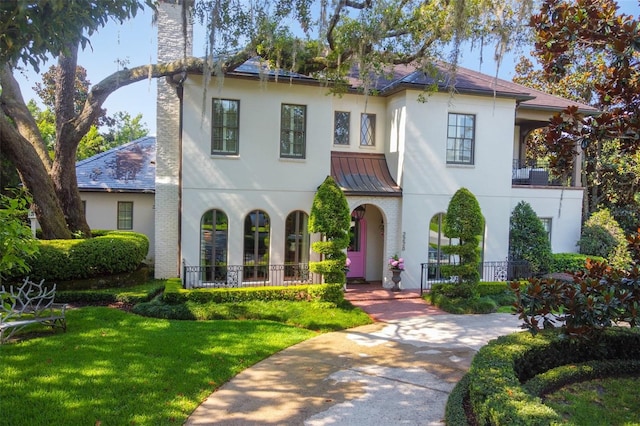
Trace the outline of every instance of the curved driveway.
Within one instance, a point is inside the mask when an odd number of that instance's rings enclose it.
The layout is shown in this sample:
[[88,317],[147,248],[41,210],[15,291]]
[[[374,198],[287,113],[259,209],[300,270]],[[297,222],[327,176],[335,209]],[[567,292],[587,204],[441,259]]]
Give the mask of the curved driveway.
[[347,293],[347,298],[379,321],[373,324],[321,335],[286,349],[243,371],[212,394],[194,411],[185,424],[196,425],[442,425],[447,395],[467,370],[476,351],[494,337],[519,331],[520,322],[511,314],[467,315],[446,314],[426,304],[414,293],[406,291],[394,294],[384,290],[364,295]]

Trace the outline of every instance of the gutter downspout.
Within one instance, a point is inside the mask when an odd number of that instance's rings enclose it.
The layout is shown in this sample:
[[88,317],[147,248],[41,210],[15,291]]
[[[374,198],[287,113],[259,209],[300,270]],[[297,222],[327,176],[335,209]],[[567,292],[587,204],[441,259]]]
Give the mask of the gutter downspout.
[[187,74],[184,70],[181,74],[167,77],[167,82],[176,89],[176,94],[179,100],[178,152],[179,159],[178,166],[179,167],[178,174],[178,247],[177,266],[178,276],[182,276],[182,223],[183,208],[182,197],[183,169],[183,88],[183,84],[187,78]]

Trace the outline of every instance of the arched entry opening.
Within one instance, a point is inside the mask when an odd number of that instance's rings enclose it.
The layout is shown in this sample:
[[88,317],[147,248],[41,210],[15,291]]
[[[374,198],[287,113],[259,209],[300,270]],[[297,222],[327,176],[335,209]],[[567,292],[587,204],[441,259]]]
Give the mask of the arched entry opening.
[[382,278],[382,270],[384,242],[384,221],[382,213],[377,206],[370,204],[362,204],[353,209],[351,216],[350,241],[347,252],[350,263],[347,274],[347,280],[352,283],[381,282]]

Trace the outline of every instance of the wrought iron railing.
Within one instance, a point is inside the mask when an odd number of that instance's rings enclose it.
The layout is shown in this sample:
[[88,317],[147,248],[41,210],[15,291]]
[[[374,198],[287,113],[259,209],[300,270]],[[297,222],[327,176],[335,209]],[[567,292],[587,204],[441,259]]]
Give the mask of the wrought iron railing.
[[304,263],[296,264],[272,265],[227,265],[205,266],[189,266],[184,261],[182,280],[184,288],[222,288],[268,286],[287,286],[301,284],[315,284],[323,282],[321,275],[310,272],[309,265]]
[[571,186],[571,183],[569,179],[562,179],[554,175],[549,165],[548,161],[538,160],[522,160],[514,159],[512,169],[512,185],[519,185],[553,186]]
[[[531,276],[530,264],[526,261],[489,261],[482,263],[480,269],[481,281],[506,281],[518,279],[525,279]],[[437,283],[456,282],[456,277],[445,275],[442,268],[443,264],[436,262],[421,263],[421,293],[430,290],[432,284]]]

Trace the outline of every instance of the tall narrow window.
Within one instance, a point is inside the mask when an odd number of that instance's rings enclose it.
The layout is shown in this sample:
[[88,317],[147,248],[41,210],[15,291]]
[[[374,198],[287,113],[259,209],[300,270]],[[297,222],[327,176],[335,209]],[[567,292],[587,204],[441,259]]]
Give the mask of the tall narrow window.
[[122,230],[133,230],[133,202],[118,202],[117,209],[117,229]]
[[282,104],[281,113],[280,157],[287,158],[305,158],[306,130],[306,106],[302,105],[298,105]]
[[209,282],[226,282],[227,272],[227,261],[228,219],[226,214],[219,210],[213,209],[204,213],[201,219],[200,232],[200,244],[201,256],[200,265],[202,268],[202,280]]
[[310,236],[308,232],[308,215],[302,211],[294,211],[287,216],[285,227],[285,278],[289,280],[293,279],[303,281],[307,279],[308,271]]
[[334,113],[334,144],[339,145],[349,145],[350,127],[350,112],[336,111]]
[[474,164],[475,127],[475,115],[465,114],[450,113],[448,117],[447,139],[446,162],[452,164]]
[[245,218],[244,235],[244,279],[251,281],[266,281],[268,277],[269,267],[270,227],[270,220],[268,214],[260,210],[251,211]]
[[213,99],[212,112],[212,140],[211,153],[218,155],[237,155],[239,152],[239,100]]
[[539,218],[541,221],[547,234],[549,241],[551,241],[552,223],[552,218]]
[[375,146],[375,134],[376,118],[375,114],[362,113],[361,116],[361,125],[360,146]]

